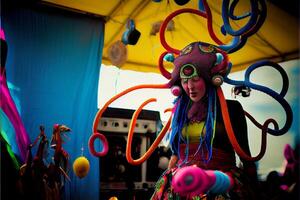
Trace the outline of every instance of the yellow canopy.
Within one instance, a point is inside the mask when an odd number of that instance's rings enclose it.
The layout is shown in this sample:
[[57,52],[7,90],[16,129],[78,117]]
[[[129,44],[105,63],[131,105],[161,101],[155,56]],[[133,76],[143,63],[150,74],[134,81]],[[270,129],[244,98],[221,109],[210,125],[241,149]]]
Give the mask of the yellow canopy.
[[[167,17],[171,13],[176,10],[184,8],[191,8],[198,9],[198,0],[192,0],[183,6],[179,6],[172,0],[163,0],[159,3],[152,0],[87,0],[42,0],[45,4],[58,6],[90,14],[103,16],[105,20],[105,31],[103,55],[103,63],[111,65],[111,56],[118,56],[122,49],[117,49],[117,55],[110,55],[112,46],[120,41],[125,30],[128,19],[133,19],[137,30],[140,31],[141,35],[136,45],[126,45],[125,56],[124,58],[126,62],[119,67],[123,69],[127,69],[145,72],[159,72],[158,67],[158,61],[159,57],[165,50],[160,42],[159,33],[155,32],[153,28]],[[245,46],[238,51],[229,55],[229,59],[233,64],[233,71],[239,70],[250,65],[256,61],[264,59],[269,59],[278,62],[298,58],[299,44],[298,32],[299,28],[297,18],[272,4],[267,1],[267,17],[265,22],[259,31],[254,35],[249,38]],[[206,19],[194,14],[185,13],[178,16],[173,19],[174,24],[170,28],[165,34],[167,43],[173,48],[177,49],[181,49],[190,43],[196,41],[201,41],[215,44],[209,35],[207,30]],[[229,43],[233,37],[222,35],[220,29],[223,24],[221,13],[222,0],[207,1],[212,11],[214,32],[223,43]],[[235,14],[240,15],[244,13],[250,9],[250,4],[243,0],[239,2]],[[249,19],[231,23],[236,28],[243,26]],[[167,65],[168,68],[172,67]]]

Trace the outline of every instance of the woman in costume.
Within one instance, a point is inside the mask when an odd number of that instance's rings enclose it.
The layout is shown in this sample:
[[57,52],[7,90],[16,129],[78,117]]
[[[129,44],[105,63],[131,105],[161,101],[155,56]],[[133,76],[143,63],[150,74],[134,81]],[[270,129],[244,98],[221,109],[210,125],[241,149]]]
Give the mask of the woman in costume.
[[[209,44],[199,42],[195,42],[185,47],[174,61],[175,68],[172,73],[172,77],[169,83],[172,87],[172,92],[178,95],[175,101],[174,114],[171,127],[170,140],[173,153],[169,163],[169,169],[163,177],[158,182],[156,186],[156,192],[151,199],[175,199],[181,195],[175,192],[172,186],[172,175],[176,174],[176,170],[183,167],[195,165],[204,170],[217,170],[226,173],[234,186],[229,193],[208,195],[209,199],[213,199],[217,196],[226,199],[254,199],[254,190],[251,186],[257,184],[257,176],[255,163],[241,158],[242,164],[242,169],[237,168],[234,149],[233,149],[226,132],[220,109],[219,101],[216,95],[216,88],[220,86],[222,80],[220,76],[225,74],[228,64],[227,56],[221,49]],[[227,101],[229,113],[237,140],[244,151],[250,156],[247,133],[247,127],[243,109],[238,101]],[[190,199],[198,197],[201,198],[207,194],[190,196],[186,194]],[[190,182],[195,181],[194,179],[190,177]],[[184,184],[179,187],[185,187]]]
[[[131,87],[111,98],[96,114],[93,126],[93,133],[90,138],[89,143],[90,152],[95,156],[105,156],[109,150],[109,146],[105,136],[98,131],[97,127],[104,112],[113,101],[135,90],[147,88],[156,89],[171,89],[172,93],[177,96],[170,118],[144,155],[137,159],[133,159],[131,155],[132,140],[137,119],[139,114],[145,105],[156,100],[152,98],[145,101],[134,113],[129,128],[126,150],[126,157],[128,162],[133,165],[139,165],[149,158],[166,134],[170,142],[173,154],[170,160],[169,167],[159,180],[156,185],[152,200],[180,199],[260,199],[256,196],[257,178],[255,162],[262,158],[266,150],[267,133],[276,136],[284,135],[290,127],[293,118],[291,108],[284,98],[288,89],[288,78],[281,66],[270,61],[262,61],[255,63],[247,68],[243,81],[231,80],[227,76],[230,72],[231,64],[228,60],[227,54],[235,52],[242,48],[249,37],[257,32],[265,20],[266,14],[266,5],[264,0],[251,1],[251,11],[241,16],[235,16],[233,12],[237,2],[231,3],[227,0],[223,0],[222,7],[222,15],[224,23],[222,29],[224,33],[233,36],[231,44],[225,44],[217,38],[212,28],[212,16],[207,1],[199,1],[199,10],[186,8],[175,11],[165,18],[160,30],[160,41],[166,51],[161,54],[158,64],[161,74],[170,81],[165,84],[144,84]],[[275,119],[268,119],[262,124],[258,123],[250,114],[243,110],[242,106],[236,101],[225,100],[221,87],[222,81],[238,87],[257,90],[270,96],[280,103],[286,114],[285,124],[280,129]],[[176,16],[183,13],[192,13],[207,19],[207,27],[209,34],[217,45],[213,45],[201,42],[195,42],[180,50],[170,47],[166,41],[164,34],[168,23]],[[280,93],[262,85],[256,84],[250,81],[250,73],[261,66],[271,66],[281,74],[283,86]],[[257,156],[251,158],[247,136],[246,116],[262,131],[261,140],[261,149]],[[237,20],[249,17],[249,22],[238,30],[233,30],[228,19]],[[172,73],[165,69],[163,65],[163,60],[173,62],[174,66]],[[101,152],[96,151],[94,144],[96,139],[101,140],[103,147]],[[241,166],[237,167],[235,153],[240,157]],[[271,122],[274,128],[268,127]]]

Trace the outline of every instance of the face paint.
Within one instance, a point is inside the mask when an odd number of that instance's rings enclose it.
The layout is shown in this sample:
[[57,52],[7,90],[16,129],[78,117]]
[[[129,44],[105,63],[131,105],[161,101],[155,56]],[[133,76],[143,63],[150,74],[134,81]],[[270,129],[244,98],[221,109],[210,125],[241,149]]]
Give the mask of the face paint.
[[181,84],[183,88],[186,93],[190,98],[193,102],[198,102],[202,99],[206,92],[206,87],[205,82],[203,78],[198,76],[195,76],[191,78],[182,78],[181,80]]

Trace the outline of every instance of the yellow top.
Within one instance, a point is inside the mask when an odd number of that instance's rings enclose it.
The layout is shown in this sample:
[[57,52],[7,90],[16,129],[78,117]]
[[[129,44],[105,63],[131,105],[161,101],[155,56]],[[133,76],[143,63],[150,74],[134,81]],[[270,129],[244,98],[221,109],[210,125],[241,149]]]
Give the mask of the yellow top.
[[183,137],[187,138],[187,137],[189,138],[189,142],[195,142],[199,141],[200,136],[201,134],[205,134],[204,121],[199,122],[189,123],[189,124],[184,126],[182,130],[182,133]]

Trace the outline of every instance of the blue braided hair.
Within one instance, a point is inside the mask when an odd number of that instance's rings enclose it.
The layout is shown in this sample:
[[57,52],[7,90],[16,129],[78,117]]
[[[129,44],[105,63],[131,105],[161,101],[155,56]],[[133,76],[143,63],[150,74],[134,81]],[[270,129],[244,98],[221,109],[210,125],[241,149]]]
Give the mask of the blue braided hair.
[[[183,94],[175,99],[174,103],[175,105],[175,110],[173,116],[171,127],[170,140],[172,153],[177,155],[180,160],[180,144],[183,143],[187,144],[186,150],[186,154],[185,161],[188,157],[188,149],[189,141],[182,136],[182,130],[184,126],[189,121],[187,117],[188,115],[188,111],[191,106],[191,101],[187,95]],[[205,137],[201,135],[203,130],[199,130],[200,141],[197,152],[193,155],[196,155],[201,148],[201,157],[206,163],[209,162],[212,156],[212,149],[213,141],[215,133],[216,117],[216,91],[214,87],[208,84],[207,91],[208,89],[208,111],[205,123],[206,131]],[[207,159],[204,154],[203,147],[207,149],[208,154]]]
[[[202,159],[207,163],[211,160],[212,154],[212,147],[215,134],[216,118],[217,109],[216,106],[216,99],[217,101],[216,95],[216,91],[214,87],[212,86],[208,86],[208,108],[207,115],[205,123],[206,130],[206,134],[204,136],[204,141],[205,147],[208,151],[208,156],[206,159],[205,157],[202,153],[201,155]],[[198,149],[200,149],[203,142],[202,134],[200,132],[200,143]]]
[[[180,156],[180,150],[179,145],[181,141],[185,142],[184,138],[182,136],[182,129],[184,125],[188,120],[187,116],[189,105],[190,107],[190,100],[188,96],[186,95],[182,95],[178,97],[177,97],[174,102],[175,106],[175,110],[174,112],[172,121],[171,126],[171,134],[170,132],[171,138],[170,137],[171,148],[172,152],[177,155]],[[177,136],[177,142],[175,142],[175,136]]]

